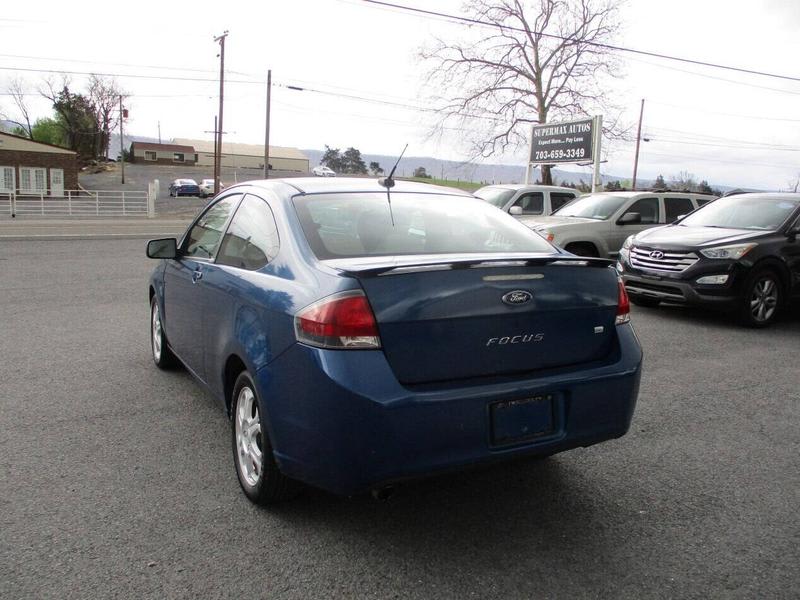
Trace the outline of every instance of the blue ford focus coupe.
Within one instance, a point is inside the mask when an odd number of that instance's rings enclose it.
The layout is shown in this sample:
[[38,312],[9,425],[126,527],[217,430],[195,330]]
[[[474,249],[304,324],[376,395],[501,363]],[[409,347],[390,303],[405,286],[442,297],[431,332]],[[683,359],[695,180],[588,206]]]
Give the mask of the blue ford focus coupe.
[[301,482],[341,494],[383,490],[402,480],[524,455],[542,456],[619,437],[628,431],[638,393],[642,352],[629,320],[628,297],[609,261],[574,256],[557,248],[496,207],[457,191],[418,183],[338,178],[302,178],[251,182],[226,189],[205,208],[181,238],[149,241],[147,255],[160,260],[149,282],[153,360],[162,369],[181,362],[223,406],[232,420],[232,447],[238,478],[247,497],[263,505],[293,497]]

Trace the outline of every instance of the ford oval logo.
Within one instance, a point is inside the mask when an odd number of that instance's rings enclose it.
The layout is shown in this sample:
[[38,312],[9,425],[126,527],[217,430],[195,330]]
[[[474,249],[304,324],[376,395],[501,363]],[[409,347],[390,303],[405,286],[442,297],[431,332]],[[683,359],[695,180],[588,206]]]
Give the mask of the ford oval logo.
[[524,304],[528,302],[533,298],[533,294],[527,291],[523,290],[516,290],[507,293],[502,296],[502,301],[506,304],[514,306]]
[[664,254],[662,251],[656,250],[651,252],[650,251],[649,257],[653,259],[659,260],[664,258]]

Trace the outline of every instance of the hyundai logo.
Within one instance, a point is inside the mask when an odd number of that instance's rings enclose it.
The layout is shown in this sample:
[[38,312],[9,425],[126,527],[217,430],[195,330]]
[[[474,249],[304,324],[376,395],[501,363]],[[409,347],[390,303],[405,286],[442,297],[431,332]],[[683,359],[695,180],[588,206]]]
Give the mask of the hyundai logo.
[[502,296],[502,301],[507,304],[512,306],[524,304],[528,302],[533,298],[533,294],[527,291],[523,290],[516,290],[507,293]]
[[664,258],[664,254],[662,251],[656,250],[651,252],[650,251],[649,257],[653,259],[659,260]]

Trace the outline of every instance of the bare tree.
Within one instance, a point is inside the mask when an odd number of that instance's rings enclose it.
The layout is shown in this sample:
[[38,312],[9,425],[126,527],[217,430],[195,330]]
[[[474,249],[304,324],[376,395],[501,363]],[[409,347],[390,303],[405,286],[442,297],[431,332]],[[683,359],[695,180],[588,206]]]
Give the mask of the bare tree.
[[673,189],[689,191],[696,191],[698,187],[695,175],[687,171],[682,171],[677,175],[671,176],[670,185]]
[[[619,125],[619,108],[609,103],[602,81],[616,75],[619,65],[616,56],[606,48],[595,44],[608,44],[616,36],[619,26],[617,0],[534,0],[526,4],[521,0],[465,0],[465,10],[473,20],[490,24],[469,26],[469,30],[490,34],[471,41],[444,41],[438,38],[434,45],[421,51],[421,57],[429,67],[425,83],[436,91],[434,99],[439,117],[433,133],[440,133],[454,125],[469,136],[475,157],[483,157],[526,146],[531,124],[587,115],[599,110],[608,116],[604,130],[607,135],[621,136],[627,132]],[[542,168],[543,183],[552,183],[549,165]]]
[[25,82],[19,78],[14,78],[9,83],[7,88],[8,94],[16,108],[19,118],[8,118],[9,121],[20,127],[31,140],[34,140],[33,125],[29,108],[25,98]]
[[89,77],[88,88],[88,96],[95,108],[96,122],[101,133],[97,138],[95,152],[96,156],[108,156],[108,149],[111,133],[118,128],[120,116],[119,112],[120,98],[124,99],[128,97],[121,89],[115,78],[106,78],[93,74]]

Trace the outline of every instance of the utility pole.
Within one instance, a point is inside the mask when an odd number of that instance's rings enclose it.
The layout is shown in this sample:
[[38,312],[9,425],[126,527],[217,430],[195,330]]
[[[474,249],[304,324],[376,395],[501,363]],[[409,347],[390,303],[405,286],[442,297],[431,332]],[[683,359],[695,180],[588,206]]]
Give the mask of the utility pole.
[[218,134],[219,130],[218,125],[218,117],[215,115],[214,122],[213,134],[214,138],[214,166],[215,188],[215,196],[218,191],[216,188],[217,184],[218,162]]
[[223,119],[224,95],[224,70],[225,48],[225,40],[228,34],[227,30],[221,35],[213,39],[220,43],[220,79],[219,108],[216,132],[217,139],[215,156],[217,157],[215,161],[214,190],[215,196],[220,190],[220,182],[222,141]]
[[121,183],[124,184],[125,182],[125,172],[124,167],[125,163],[124,150],[124,131],[123,127],[125,114],[123,107],[123,98],[121,94],[119,98],[120,124],[120,153],[121,175]]
[[264,178],[269,179],[269,163],[270,155],[269,151],[270,133],[270,115],[271,93],[271,68],[267,75],[266,111],[265,141],[264,170]]
[[643,113],[645,99],[642,99],[641,102],[640,114],[637,133],[635,152],[635,159],[633,173],[632,186],[632,190],[636,191],[637,175],[638,167],[639,153],[641,138],[642,127]]
[[161,134],[160,121],[158,121],[158,136],[159,144],[163,143],[162,142],[161,138]]

